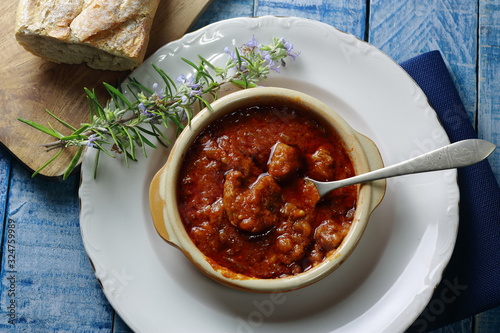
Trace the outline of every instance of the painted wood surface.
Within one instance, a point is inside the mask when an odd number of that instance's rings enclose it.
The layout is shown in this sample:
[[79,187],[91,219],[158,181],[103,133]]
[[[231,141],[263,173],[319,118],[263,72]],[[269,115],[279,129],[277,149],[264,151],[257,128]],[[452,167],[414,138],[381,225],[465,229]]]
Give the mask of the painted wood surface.
[[403,61],[422,53],[433,50],[440,50],[449,67],[471,121],[474,121],[476,98],[477,25],[478,17],[478,7],[476,1],[462,1],[450,0],[436,1],[432,0],[410,1],[399,1],[373,0],[370,9],[369,42],[376,46],[398,62]]
[[341,30],[352,34],[361,39],[364,39],[365,33],[366,10],[368,5],[366,1],[362,0],[343,1],[335,0],[316,0],[312,1],[296,0],[277,0],[272,1],[260,0],[256,11],[256,15],[298,16],[320,21],[331,25]]
[[[500,53],[500,1],[496,0],[481,0],[479,3],[479,37],[478,58],[478,92],[477,129],[480,137],[495,143],[498,146],[500,146]],[[500,184],[500,149],[497,149],[489,159],[491,165],[496,175],[497,180]]]
[[[16,329],[20,331],[35,327],[41,331],[48,331],[56,327],[61,331],[74,332],[81,330],[108,332],[111,327],[112,309],[104,297],[95,278],[89,261],[84,251],[79,229],[77,188],[79,178],[75,176],[64,183],[54,184],[38,179],[31,179],[28,171],[20,167],[18,163],[13,163],[11,172],[7,205],[5,209],[4,241],[1,276],[2,290],[0,303],[2,310],[15,308]],[[9,322],[12,316],[0,315],[0,331],[13,327]]]
[[[1,249],[0,332],[132,332],[109,305],[103,294],[84,251],[79,229],[78,212],[78,178],[74,176],[64,183],[47,182],[41,179],[31,179],[29,172],[19,165],[4,149],[0,149],[0,221]],[[320,0],[215,0],[193,29],[230,17],[268,15],[300,16],[322,21],[373,43],[398,62],[429,50],[438,49],[442,51],[472,121],[477,121],[479,136],[499,143],[500,94],[498,95],[500,54],[499,43],[500,34],[499,1],[485,0],[476,1],[464,0],[444,0],[440,1],[422,0],[374,0],[370,1]],[[434,332],[483,333],[498,331],[499,309],[495,309]],[[15,230],[15,261],[9,263],[9,230]],[[15,325],[8,324],[11,300],[15,301]],[[491,161],[497,175],[500,175],[498,152]],[[16,281],[13,285],[17,296],[9,296],[13,274]]]

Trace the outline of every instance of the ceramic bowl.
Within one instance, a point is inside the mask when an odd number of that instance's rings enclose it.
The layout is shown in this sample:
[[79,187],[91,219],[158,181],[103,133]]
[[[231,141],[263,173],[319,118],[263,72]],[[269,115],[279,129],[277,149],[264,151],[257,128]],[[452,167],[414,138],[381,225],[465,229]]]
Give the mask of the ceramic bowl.
[[385,180],[358,185],[358,197],[356,211],[350,230],[338,248],[330,253],[323,262],[304,272],[294,275],[271,279],[255,278],[232,272],[206,258],[191,240],[184,226],[177,208],[177,182],[182,162],[189,147],[205,127],[221,116],[240,108],[269,103],[279,103],[293,105],[311,112],[324,123],[330,125],[340,136],[344,142],[353,164],[355,173],[359,174],[383,167],[383,163],[377,147],[371,140],[352,129],[336,112],[320,101],[308,95],[288,89],[264,87],[243,90],[232,93],[212,103],[212,110],[205,109],[196,115],[189,126],[185,128],[175,142],[164,166],[158,172],[150,184],[150,208],[155,228],[160,236],[168,243],[180,249],[192,263],[208,276],[225,285],[239,289],[256,292],[280,292],[298,289],[311,284],[325,277],[337,269],[355,249],[367,225],[370,215],[383,198],[385,191]]

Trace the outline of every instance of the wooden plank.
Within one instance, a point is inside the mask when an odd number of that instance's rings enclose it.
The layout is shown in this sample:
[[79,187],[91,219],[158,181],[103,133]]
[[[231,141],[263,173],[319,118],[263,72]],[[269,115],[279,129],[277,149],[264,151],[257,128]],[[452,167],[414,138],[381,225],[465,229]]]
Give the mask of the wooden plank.
[[[75,175],[63,183],[51,183],[38,179],[32,179],[29,172],[14,161],[11,176],[6,213],[7,228],[4,234],[4,250],[0,274],[1,283],[0,298],[0,331],[7,332],[32,331],[34,327],[39,332],[57,331],[70,332],[110,332],[112,324],[112,309],[103,294],[82,244],[78,220],[79,206],[77,193],[79,178]],[[9,248],[7,241],[14,240]]]
[[121,318],[115,313],[113,324],[113,328],[112,332],[115,333],[133,333],[133,332]]
[[[6,152],[4,148],[0,146],[0,240],[4,239],[3,238],[3,234],[6,220],[6,207],[9,189],[10,169],[11,163],[11,159],[10,155]],[[3,250],[3,246],[0,250],[0,257],[2,256]]]
[[[478,86],[478,133],[481,138],[488,140],[500,147],[500,96],[499,92],[500,82],[500,1],[482,0],[479,3],[479,48],[478,75],[479,79]],[[489,159],[497,180],[500,184],[500,149],[497,149]]]
[[[461,333],[473,333],[472,324],[472,318],[468,318],[463,320],[446,326],[432,331],[432,332],[429,333],[448,333],[452,332]],[[480,332],[474,332],[476,333],[482,333]],[[481,332],[484,333],[488,333],[486,332]]]
[[400,62],[428,51],[435,50],[440,50],[451,71],[452,76],[462,99],[471,121],[474,122],[476,106],[476,54],[477,38],[476,40],[478,6],[477,1],[463,0],[448,0],[436,1],[432,0],[410,1],[389,0],[385,1],[378,1],[372,0],[370,8],[369,31],[369,42],[378,47],[396,61]]
[[341,30],[352,34],[363,40],[365,33],[366,1],[359,0],[355,1],[331,0],[259,0],[256,12],[257,16],[267,15],[286,16],[298,16],[323,22],[331,25]]
[[474,328],[473,332],[478,333],[500,332],[500,307],[498,307],[487,311],[486,311],[475,316],[474,324]]
[[258,0],[217,0],[212,2],[212,3],[196,22],[192,27],[191,31],[199,29],[209,24],[223,20],[232,18],[241,17],[249,17],[254,16],[254,12],[256,5],[257,7]]
[[[25,51],[16,41],[14,35],[15,16],[18,1],[2,1],[0,16],[0,46],[3,51],[2,58],[3,64],[0,68],[0,76],[10,78],[0,83],[0,98],[3,108],[3,119],[0,123],[0,141],[25,164],[33,170],[38,169],[57,152],[45,153],[39,144],[52,140],[47,136],[16,120],[20,117],[36,121],[45,125],[49,122],[55,123],[43,110],[48,109],[77,127],[81,122],[88,122],[88,109],[83,88],[96,89],[105,102],[107,96],[102,86],[103,81],[113,84],[123,79],[128,73],[93,70],[84,65],[61,65],[48,62]],[[147,54],[150,54],[162,45],[183,35],[212,0],[192,0],[188,2],[181,0],[162,0],[154,20]],[[40,174],[51,178],[61,176],[72,157],[72,153],[64,153],[58,160]]]

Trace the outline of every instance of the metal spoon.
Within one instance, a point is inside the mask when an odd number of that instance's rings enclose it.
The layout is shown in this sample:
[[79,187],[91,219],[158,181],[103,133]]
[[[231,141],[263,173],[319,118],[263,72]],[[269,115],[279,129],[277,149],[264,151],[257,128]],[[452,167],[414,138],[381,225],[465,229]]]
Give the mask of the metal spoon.
[[314,183],[321,197],[333,190],[343,187],[355,184],[403,175],[456,168],[468,166],[479,162],[485,159],[496,149],[496,145],[490,142],[479,139],[468,139],[451,144],[397,164],[379,169],[370,172],[345,179],[327,182],[321,182],[306,177],[306,179]]

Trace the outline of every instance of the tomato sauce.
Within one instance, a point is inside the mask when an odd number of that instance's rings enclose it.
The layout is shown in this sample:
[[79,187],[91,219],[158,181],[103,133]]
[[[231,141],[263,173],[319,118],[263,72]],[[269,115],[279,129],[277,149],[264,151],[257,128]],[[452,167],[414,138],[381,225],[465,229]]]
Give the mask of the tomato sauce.
[[214,262],[234,272],[257,278],[277,278],[301,273],[322,262],[329,253],[338,247],[349,230],[355,211],[357,196],[357,186],[351,186],[334,191],[321,200],[313,184],[304,180],[304,176],[324,181],[346,178],[354,175],[353,165],[339,136],[308,116],[305,111],[282,105],[268,105],[241,109],[220,118],[205,129],[191,146],[184,161],[178,185],[179,211],[188,234],[199,249]]

